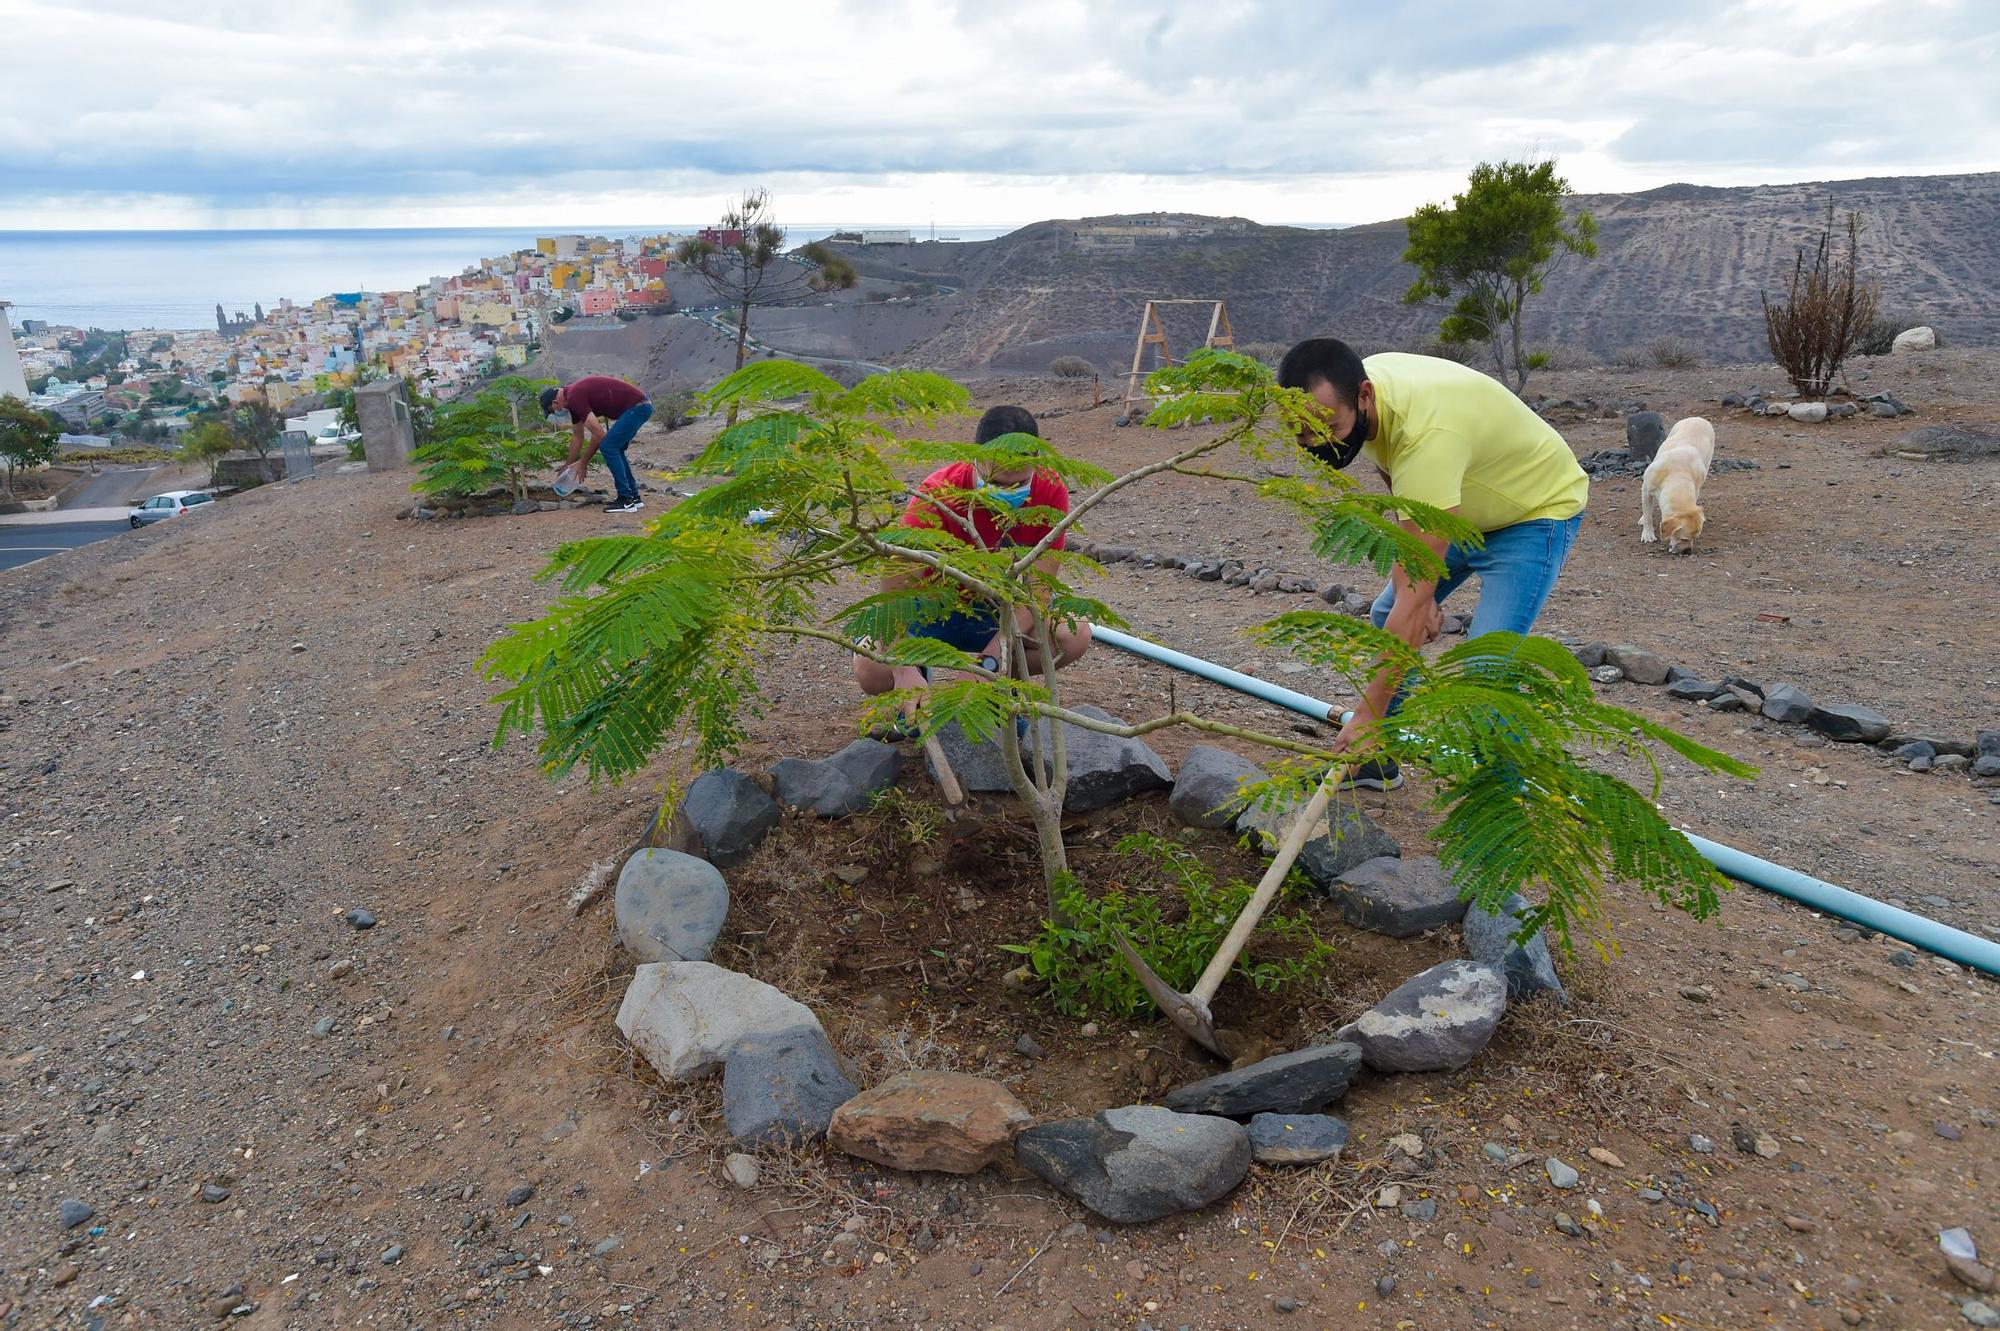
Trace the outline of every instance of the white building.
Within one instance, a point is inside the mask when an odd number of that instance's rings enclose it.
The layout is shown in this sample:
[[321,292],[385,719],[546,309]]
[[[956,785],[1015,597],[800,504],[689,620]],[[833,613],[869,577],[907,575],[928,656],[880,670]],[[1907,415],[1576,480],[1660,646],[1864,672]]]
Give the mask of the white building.
[[24,373],[13,339],[11,324],[6,313],[10,303],[0,299],[0,396],[11,396],[26,402],[28,392]]
[[860,232],[862,245],[875,245],[884,244],[907,245],[912,243],[912,233],[908,230],[863,230]]

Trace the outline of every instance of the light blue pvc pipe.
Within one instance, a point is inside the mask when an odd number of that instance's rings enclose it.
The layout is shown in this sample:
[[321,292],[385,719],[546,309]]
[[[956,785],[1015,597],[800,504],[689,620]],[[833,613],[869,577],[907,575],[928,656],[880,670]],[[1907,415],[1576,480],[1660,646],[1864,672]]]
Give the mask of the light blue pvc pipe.
[[2000,944],[1966,932],[1682,830],[1692,845],[1712,864],[1724,874],[1990,974],[2000,975]]
[[1336,714],[1330,704],[1237,671],[1104,627],[1092,626],[1093,641],[1175,668],[1322,721],[1331,721]]
[[[1682,830],[1693,847],[1716,868],[1728,876],[1987,973],[2000,977],[2000,944]],[[1335,714],[1332,705],[1225,667],[1106,628],[1093,627],[1094,641],[1183,671],[1320,720],[1329,722]]]

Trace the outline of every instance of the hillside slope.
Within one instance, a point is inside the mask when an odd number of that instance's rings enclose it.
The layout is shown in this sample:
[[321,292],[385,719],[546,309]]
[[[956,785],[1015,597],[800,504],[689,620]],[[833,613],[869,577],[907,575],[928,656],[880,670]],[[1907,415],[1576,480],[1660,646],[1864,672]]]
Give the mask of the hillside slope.
[[[1947,340],[1990,344],[2000,333],[2000,173],[1720,189],[1678,184],[1640,194],[1578,196],[1600,225],[1600,257],[1561,265],[1529,312],[1530,333],[1607,354],[1669,332],[1693,338],[1717,361],[1764,355],[1760,295],[1778,284],[1828,203],[1864,216],[1864,265],[1881,283],[1883,309],[1936,327]],[[1399,260],[1406,234],[1401,220],[1330,232],[1254,225],[1199,240],[1151,242],[1128,252],[1104,252],[1076,244],[1078,228],[1121,223],[1125,218],[1040,222],[993,241],[856,250],[864,271],[884,279],[929,280],[959,288],[951,317],[941,330],[909,348],[908,362],[949,367],[1041,368],[1056,353],[1084,353],[1108,371],[1126,366],[1142,303],[1149,297],[1218,297],[1228,300],[1238,342],[1282,342],[1328,330],[1373,347],[1421,340],[1435,325],[1436,313],[1400,303],[1413,271]],[[1176,335],[1177,350],[1202,331],[1191,322]]]

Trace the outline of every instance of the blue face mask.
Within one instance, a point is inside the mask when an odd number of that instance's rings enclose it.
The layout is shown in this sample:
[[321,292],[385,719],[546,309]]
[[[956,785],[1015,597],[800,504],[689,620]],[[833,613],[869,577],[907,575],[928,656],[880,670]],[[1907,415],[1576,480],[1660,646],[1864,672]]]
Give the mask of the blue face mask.
[[987,495],[1012,509],[1019,509],[1028,502],[1031,492],[1031,482],[1025,482],[1015,486],[1007,487],[994,486],[990,481],[982,481],[982,491]]

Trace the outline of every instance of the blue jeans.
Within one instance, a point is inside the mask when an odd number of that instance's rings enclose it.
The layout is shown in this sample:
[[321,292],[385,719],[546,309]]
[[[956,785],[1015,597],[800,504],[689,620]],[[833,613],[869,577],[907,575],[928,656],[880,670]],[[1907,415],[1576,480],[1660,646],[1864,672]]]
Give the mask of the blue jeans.
[[621,501],[637,500],[639,496],[637,483],[626,455],[628,446],[639,428],[652,416],[654,408],[650,401],[642,401],[622,413],[612,422],[597,449],[613,479],[616,489],[616,498]]
[[[1487,533],[1483,546],[1470,548],[1454,543],[1446,551],[1447,574],[1436,585],[1435,599],[1440,605],[1474,573],[1481,578],[1481,593],[1468,629],[1469,638],[1497,630],[1527,635],[1553,590],[1583,518],[1581,513],[1565,520],[1543,519],[1524,522]],[[1396,596],[1393,580],[1374,601],[1370,618],[1377,628],[1384,627]],[[1400,688],[1388,708],[1392,713],[1399,708],[1406,691]]]
[[908,636],[934,639],[973,655],[983,652],[998,630],[997,620],[990,606],[956,612],[941,621],[912,625],[908,630]]

